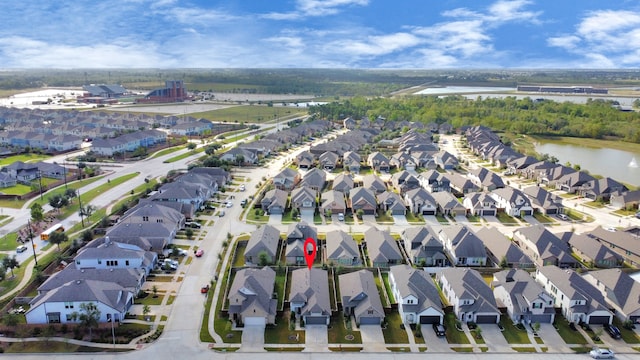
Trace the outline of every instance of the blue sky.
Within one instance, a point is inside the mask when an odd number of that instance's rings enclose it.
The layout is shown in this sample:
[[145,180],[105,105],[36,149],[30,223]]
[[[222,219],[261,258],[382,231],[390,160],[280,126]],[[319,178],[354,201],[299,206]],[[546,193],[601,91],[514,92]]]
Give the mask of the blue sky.
[[592,0],[329,0],[123,0],[115,1],[73,0],[43,1],[26,0],[4,2],[0,14],[0,68],[338,68],[408,68],[431,69],[457,68],[640,68],[640,2],[623,0],[608,1]]

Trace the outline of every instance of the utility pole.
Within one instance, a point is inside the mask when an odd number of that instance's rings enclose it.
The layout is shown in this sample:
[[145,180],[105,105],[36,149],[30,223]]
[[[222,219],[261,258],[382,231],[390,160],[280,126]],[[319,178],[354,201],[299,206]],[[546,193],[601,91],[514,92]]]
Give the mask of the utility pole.
[[79,203],[79,207],[80,211],[79,213],[81,218],[81,223],[83,228],[85,227],[84,220],[84,210],[82,205],[80,193],[78,188],[77,193],[77,195]]
[[41,200],[43,200],[43,196],[42,179],[41,170],[38,170],[39,187],[40,191],[40,196]]
[[33,235],[32,228],[30,222],[30,220],[28,220],[28,224],[29,236],[33,252],[34,259],[35,265],[36,266],[38,265],[37,261],[37,257],[35,248],[35,244],[33,242]]

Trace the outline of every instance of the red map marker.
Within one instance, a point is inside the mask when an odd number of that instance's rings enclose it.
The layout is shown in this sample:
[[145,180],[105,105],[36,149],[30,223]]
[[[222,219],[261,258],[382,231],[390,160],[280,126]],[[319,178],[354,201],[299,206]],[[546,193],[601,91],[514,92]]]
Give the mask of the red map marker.
[[[305,260],[309,269],[311,269],[316,256],[317,248],[315,240],[311,238],[307,238],[305,242],[303,247],[304,251]],[[312,247],[312,250],[309,248]]]

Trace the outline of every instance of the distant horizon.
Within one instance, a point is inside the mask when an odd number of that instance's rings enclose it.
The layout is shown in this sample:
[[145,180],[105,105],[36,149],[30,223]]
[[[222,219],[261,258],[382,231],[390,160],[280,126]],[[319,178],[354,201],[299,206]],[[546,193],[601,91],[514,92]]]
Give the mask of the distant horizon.
[[514,69],[523,71],[584,70],[633,70],[640,67],[640,2],[628,0],[605,2],[594,0],[569,1],[535,0],[494,0],[487,2],[467,0],[426,1],[422,0],[405,0],[400,3],[381,0],[284,0],[276,2],[225,0],[124,0],[116,4],[84,0],[45,2],[28,0],[4,4],[0,17],[0,71],[43,69],[69,70],[114,69],[353,69],[388,70],[406,69],[444,71],[453,69],[487,71]]

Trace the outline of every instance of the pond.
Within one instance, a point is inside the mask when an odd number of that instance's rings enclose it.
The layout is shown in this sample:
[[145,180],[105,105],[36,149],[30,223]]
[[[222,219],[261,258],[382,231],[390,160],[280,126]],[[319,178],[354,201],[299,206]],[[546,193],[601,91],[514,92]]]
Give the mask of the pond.
[[558,158],[560,163],[564,164],[568,162],[572,164],[578,164],[582,169],[587,170],[591,173],[612,178],[618,181],[624,182],[636,186],[640,186],[640,168],[637,166],[640,161],[640,153],[607,148],[596,148],[579,146],[568,144],[547,142],[543,143],[537,143],[535,147],[536,152],[543,154],[545,153]]

